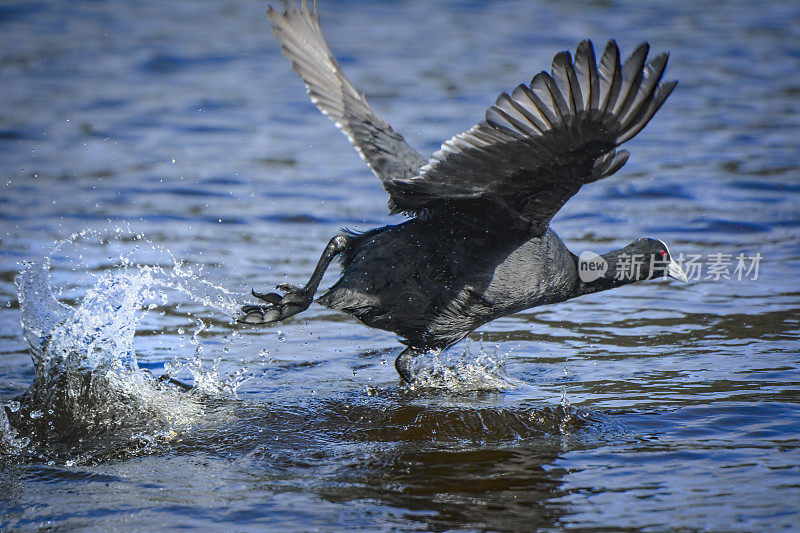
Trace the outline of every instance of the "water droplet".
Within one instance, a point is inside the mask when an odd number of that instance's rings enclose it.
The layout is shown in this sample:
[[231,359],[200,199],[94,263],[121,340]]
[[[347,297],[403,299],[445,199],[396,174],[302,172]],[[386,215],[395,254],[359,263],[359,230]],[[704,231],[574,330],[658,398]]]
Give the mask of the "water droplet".
[[278,342],[285,342],[286,338],[286,335],[280,330],[276,332]]
[[41,417],[42,416],[42,412],[38,410],[35,410],[30,413],[30,418],[33,419],[37,419]]
[[16,413],[20,408],[20,403],[17,401],[13,400],[5,404],[5,407],[12,413]]

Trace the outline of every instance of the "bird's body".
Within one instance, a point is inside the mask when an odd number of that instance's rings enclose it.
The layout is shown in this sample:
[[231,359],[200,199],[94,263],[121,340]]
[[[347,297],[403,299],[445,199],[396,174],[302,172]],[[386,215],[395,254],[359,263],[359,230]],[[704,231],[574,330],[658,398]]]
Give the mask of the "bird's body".
[[462,339],[467,333],[492,320],[534,306],[566,299],[574,294],[579,284],[575,260],[552,229],[540,236],[485,230],[455,223],[451,220],[415,218],[401,224],[378,229],[352,237],[350,252],[341,255],[342,278],[317,301],[323,305],[351,314],[367,325],[397,333],[410,347],[444,348]]
[[[303,1],[300,6],[289,4],[284,14],[269,8],[273,30],[296,73],[303,79],[312,102],[342,130],[388,191],[390,210],[408,215],[409,221],[361,233],[344,233],[331,239],[306,286],[278,285],[285,293],[252,293],[266,304],[244,306],[241,322],[257,324],[280,321],[309,307],[327,266],[337,255],[342,265],[342,278],[316,301],[330,308],[346,312],[368,325],[397,333],[407,347],[395,363],[403,380],[411,382],[410,359],[424,349],[449,347],[486,322],[535,306],[563,301],[573,297],[663,275],[686,279],[662,241],[644,238],[601,257],[606,268],[596,277],[581,279],[577,258],[548,226],[554,214],[584,185],[612,175],[625,164],[629,153],[615,149],[638,133],[647,124],[675,87],[675,82],[661,82],[668,56],[659,54],[646,64],[649,45],[641,44],[623,64],[616,43],[610,40],[598,61],[591,41],[582,41],[573,58],[567,51],[556,54],[550,74],[543,72],[497,99],[482,122],[445,142],[429,159],[419,154],[377,114],[343,74],[324,41],[316,12]],[[625,276],[617,267],[638,256],[641,265]]]

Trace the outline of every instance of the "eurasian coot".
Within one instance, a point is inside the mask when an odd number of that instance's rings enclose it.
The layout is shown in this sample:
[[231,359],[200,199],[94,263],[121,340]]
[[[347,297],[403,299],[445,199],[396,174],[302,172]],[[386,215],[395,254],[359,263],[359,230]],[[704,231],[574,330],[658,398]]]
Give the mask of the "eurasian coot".
[[283,13],[268,9],[273,31],[297,74],[303,79],[312,102],[341,129],[388,191],[390,211],[409,216],[405,222],[360,233],[346,231],[330,240],[306,286],[278,285],[283,294],[252,292],[264,304],[244,306],[240,322],[259,325],[283,320],[309,308],[328,264],[337,256],[342,266],[342,277],[316,301],[332,309],[344,311],[369,326],[395,332],[407,347],[396,359],[396,369],[404,381],[412,382],[411,361],[421,351],[447,348],[486,322],[535,306],[557,302],[638,281],[666,276],[687,280],[663,241],[642,238],[619,250],[581,262],[548,226],[553,216],[582,186],[613,174],[626,163],[629,153],[615,148],[639,133],[674,89],[676,81],[661,82],[668,56],[663,53],[646,62],[649,46],[641,43],[623,64],[615,41],[608,42],[598,63],[591,41],[580,42],[573,59],[568,51],[556,54],[550,73],[540,72],[530,82],[500,95],[479,124],[445,142],[429,159],[419,154],[377,114],[343,74],[323,38],[316,8],[289,3]]

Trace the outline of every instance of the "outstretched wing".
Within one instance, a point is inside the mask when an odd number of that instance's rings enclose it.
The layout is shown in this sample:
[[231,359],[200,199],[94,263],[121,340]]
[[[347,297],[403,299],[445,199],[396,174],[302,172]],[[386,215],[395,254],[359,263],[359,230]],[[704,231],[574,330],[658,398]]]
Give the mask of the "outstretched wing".
[[320,111],[331,119],[345,134],[374,173],[383,181],[417,175],[428,160],[408,145],[401,135],[393,131],[390,125],[373,111],[366,99],[345,76],[330,51],[322,34],[316,4],[310,10],[307,0],[303,0],[299,6],[287,1],[283,14],[270,7],[268,13],[274,34],[280,42],[283,54],[292,62],[293,69],[304,81],[310,98]]
[[385,184],[399,210],[415,213],[440,208],[468,211],[475,205],[492,204],[506,213],[515,214],[534,230],[543,233],[554,215],[583,185],[613,174],[626,163],[629,153],[623,150],[615,151],[616,147],[635,136],[649,122],[678,82],[660,82],[669,56],[661,53],[645,64],[650,45],[640,44],[622,66],[617,43],[609,41],[598,65],[592,43],[588,40],[580,43],[573,60],[569,52],[560,52],[553,60],[551,74],[542,71],[534,77],[529,85],[521,84],[509,94],[503,93],[488,111],[483,122],[445,142],[415,177],[393,179]]

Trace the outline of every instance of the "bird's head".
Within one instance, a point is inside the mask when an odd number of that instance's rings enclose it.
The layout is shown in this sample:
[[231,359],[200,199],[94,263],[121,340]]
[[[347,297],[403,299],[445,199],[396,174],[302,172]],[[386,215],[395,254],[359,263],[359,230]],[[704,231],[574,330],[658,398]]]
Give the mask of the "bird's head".
[[659,239],[643,238],[635,241],[614,253],[614,274],[618,280],[631,282],[668,277],[688,283],[688,278],[682,269],[680,263],[674,259],[667,245]]

